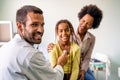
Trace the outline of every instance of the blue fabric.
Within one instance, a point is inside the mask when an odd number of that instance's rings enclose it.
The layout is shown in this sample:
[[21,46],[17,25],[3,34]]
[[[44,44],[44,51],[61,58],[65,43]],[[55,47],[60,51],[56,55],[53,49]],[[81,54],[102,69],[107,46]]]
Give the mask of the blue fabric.
[[96,80],[94,76],[92,71],[91,71],[89,67],[86,73],[85,72],[84,80]]

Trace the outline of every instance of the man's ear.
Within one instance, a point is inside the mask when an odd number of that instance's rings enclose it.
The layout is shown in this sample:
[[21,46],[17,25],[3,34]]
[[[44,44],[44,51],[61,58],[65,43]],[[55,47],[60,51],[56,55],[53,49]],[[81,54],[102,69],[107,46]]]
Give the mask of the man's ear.
[[23,31],[23,26],[21,22],[17,22],[16,24],[18,32],[22,33]]

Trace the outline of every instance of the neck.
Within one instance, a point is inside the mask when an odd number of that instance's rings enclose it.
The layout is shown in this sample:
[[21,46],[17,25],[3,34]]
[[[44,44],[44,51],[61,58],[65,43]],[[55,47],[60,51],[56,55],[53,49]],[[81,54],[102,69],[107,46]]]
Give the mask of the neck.
[[32,45],[33,47],[34,43],[32,43],[25,38],[23,38],[25,37],[21,35],[23,34],[19,34],[21,38],[31,45]]
[[79,33],[79,36],[81,40],[82,42],[86,34],[86,32],[84,33]]
[[66,50],[69,51],[70,49],[70,42],[60,42],[59,40],[58,44],[59,42],[60,47],[62,50]]

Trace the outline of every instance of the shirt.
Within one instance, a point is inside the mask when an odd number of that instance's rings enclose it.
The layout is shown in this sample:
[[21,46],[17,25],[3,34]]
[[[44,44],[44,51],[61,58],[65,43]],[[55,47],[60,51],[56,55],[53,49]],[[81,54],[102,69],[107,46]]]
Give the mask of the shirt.
[[[71,80],[77,80],[78,75],[79,71],[80,56],[80,47],[76,44],[73,42],[70,43],[70,48],[69,57],[67,63],[65,64],[63,70],[64,68],[64,73],[67,74],[71,73],[69,74],[71,74],[70,79]],[[50,62],[53,67],[57,64],[58,57],[61,55],[62,55],[63,52],[62,51],[57,41],[55,44],[54,42],[54,47],[53,48],[50,52],[49,54],[50,56]]]
[[7,44],[6,44],[0,48],[0,80],[63,80],[64,73],[62,67],[59,65],[58,65],[54,68],[50,66],[50,63],[46,62],[45,57],[44,58],[43,53],[36,49],[34,49],[34,47],[28,43],[18,35],[16,35],[12,41],[11,41]]
[[95,36],[89,32],[87,32],[82,42],[81,39],[78,33],[76,36],[78,37],[74,39],[76,42],[77,40],[77,42],[81,49],[81,58],[82,56],[80,67],[81,67],[81,71],[82,70],[88,71],[87,70],[89,66],[89,64],[91,57],[92,52],[94,47],[95,41]]

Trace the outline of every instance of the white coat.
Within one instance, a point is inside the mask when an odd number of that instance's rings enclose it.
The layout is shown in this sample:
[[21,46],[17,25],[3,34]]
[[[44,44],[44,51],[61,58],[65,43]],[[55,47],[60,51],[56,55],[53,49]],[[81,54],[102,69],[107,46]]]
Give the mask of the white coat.
[[44,55],[43,57],[43,53],[36,49],[33,49],[35,48],[24,40],[17,34],[14,38],[12,41],[11,39],[11,41],[0,48],[0,80],[63,80],[63,77],[64,73],[62,67],[59,65],[57,65],[54,69],[49,65],[51,64],[46,61]]

